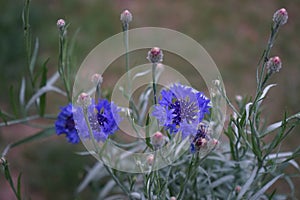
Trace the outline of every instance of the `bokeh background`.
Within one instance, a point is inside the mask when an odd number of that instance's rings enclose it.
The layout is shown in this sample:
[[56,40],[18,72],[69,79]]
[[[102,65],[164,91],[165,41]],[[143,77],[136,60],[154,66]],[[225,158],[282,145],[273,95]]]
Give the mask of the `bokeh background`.
[[[99,43],[109,37],[121,31],[119,16],[122,10],[129,9],[134,16],[131,28],[152,26],[170,28],[186,34],[198,41],[208,52],[214,60],[222,74],[228,95],[233,100],[236,95],[253,95],[255,90],[255,80],[256,66],[266,45],[269,34],[273,14],[278,8],[285,7],[289,12],[289,22],[281,28],[271,55],[280,55],[284,66],[281,71],[272,77],[271,82],[277,83],[276,89],[271,90],[265,102],[266,117],[272,122],[280,120],[285,111],[289,114],[293,114],[300,110],[299,102],[300,98],[300,60],[299,56],[300,48],[300,1],[294,0],[255,1],[251,0],[206,1],[190,0],[155,0],[151,1],[129,0],[114,0],[110,1],[100,0],[32,0],[30,21],[33,34],[33,38],[38,37],[40,42],[37,66],[42,66],[43,62],[49,58],[49,76],[57,69],[58,55],[58,33],[56,25],[57,18],[65,18],[70,24],[68,33],[71,37],[79,27],[79,31],[74,52],[75,67],[79,67],[86,55]],[[64,137],[53,136],[47,139],[10,150],[8,157],[15,178],[20,170],[23,175],[23,189],[26,197],[33,199],[73,199],[75,189],[82,179],[88,167],[96,162],[91,156],[83,157],[77,155],[73,152],[85,150],[82,145],[68,145]],[[26,73],[26,64],[21,15],[24,2],[19,0],[1,1],[0,12],[0,88],[1,92],[0,99],[1,108],[7,111],[11,111],[9,104],[9,88],[12,84],[15,89],[19,89],[21,77]],[[0,128],[0,150],[2,151],[7,144],[36,132],[37,128],[19,125]],[[67,104],[65,99],[50,93],[47,109],[49,113],[55,114],[59,113],[59,106]],[[285,142],[281,150],[290,150],[299,146],[299,127]],[[1,173],[0,184],[0,199],[14,199],[11,191]],[[80,194],[80,199],[88,199],[94,196],[92,187]],[[115,79],[115,74],[119,74],[123,71],[117,70],[107,75],[111,79]],[[53,121],[44,122],[40,123],[53,123]]]

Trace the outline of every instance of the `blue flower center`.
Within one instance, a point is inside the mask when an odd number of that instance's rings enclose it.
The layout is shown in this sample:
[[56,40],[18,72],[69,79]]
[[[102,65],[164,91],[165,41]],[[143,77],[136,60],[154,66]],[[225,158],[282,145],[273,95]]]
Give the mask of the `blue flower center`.
[[72,116],[69,116],[66,120],[65,128],[69,130],[73,130],[75,127],[75,123]]
[[187,123],[191,123],[193,121],[197,118],[197,113],[199,112],[198,107],[198,105],[194,102],[189,101],[184,99],[175,99],[174,104],[173,102],[170,106],[170,109],[174,109],[173,114],[175,115],[173,118],[173,123],[176,123],[174,124],[179,125],[182,121],[182,120],[186,119]]
[[104,124],[108,122],[108,120],[102,113],[98,112],[96,112],[98,113],[89,117],[89,121],[92,129],[96,131],[101,131],[101,127],[104,127]]

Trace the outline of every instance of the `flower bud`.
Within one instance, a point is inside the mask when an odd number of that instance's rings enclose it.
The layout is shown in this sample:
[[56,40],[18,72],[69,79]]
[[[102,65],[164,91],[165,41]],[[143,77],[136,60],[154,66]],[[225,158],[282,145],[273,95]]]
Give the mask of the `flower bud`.
[[176,197],[172,196],[171,198],[170,196],[170,200],[176,200]]
[[282,8],[278,10],[274,13],[273,18],[274,23],[280,25],[280,26],[285,24],[286,23],[287,23],[288,18],[288,14],[285,8]]
[[91,97],[86,93],[81,93],[78,97],[77,102],[79,105],[85,107],[83,108],[87,108],[91,103]]
[[148,165],[152,165],[154,161],[154,156],[155,155],[152,154],[148,155],[146,159],[147,159],[147,161]]
[[242,186],[238,185],[235,187],[235,190],[238,194],[241,190],[241,187]]
[[164,142],[164,137],[162,133],[161,132],[157,132],[152,136],[151,141],[152,145],[156,148],[158,148],[162,146]]
[[127,10],[125,10],[121,13],[120,18],[121,21],[123,26],[123,30],[128,30],[129,24],[132,20],[132,18],[133,18],[131,13]]
[[282,67],[281,59],[277,56],[273,57],[272,57],[267,61],[266,66],[269,74],[276,73],[274,72],[279,72],[279,71]]
[[163,60],[163,53],[161,49],[157,47],[153,47],[148,53],[147,60],[148,58],[149,62],[154,63],[161,63]]
[[96,73],[92,75],[91,80],[96,86],[100,84],[102,84],[103,80],[103,78],[101,74],[98,74]]
[[61,19],[60,19],[58,20],[57,21],[57,26],[59,30],[63,30],[63,29],[65,26],[65,20]]
[[1,157],[0,161],[0,165],[4,164],[6,161],[7,160],[3,157]]

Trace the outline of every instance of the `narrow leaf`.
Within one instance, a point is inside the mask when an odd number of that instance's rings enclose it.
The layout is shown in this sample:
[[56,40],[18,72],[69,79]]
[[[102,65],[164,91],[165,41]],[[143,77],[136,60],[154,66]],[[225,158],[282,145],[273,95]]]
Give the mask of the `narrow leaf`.
[[[48,93],[43,93],[45,94],[41,95],[40,100],[40,116],[44,116],[46,105],[46,94]],[[48,70],[45,64],[43,67],[43,71],[41,79],[40,88],[44,87],[46,85],[47,81],[47,74]]]
[[259,199],[259,197],[265,193],[277,180],[283,176],[283,174],[279,175],[274,178],[265,185],[254,195],[249,199],[251,200],[255,200]]
[[26,82],[24,76],[22,79],[20,91],[19,96],[20,105],[22,105],[22,107],[25,103],[25,94]]
[[29,69],[32,76],[33,74],[33,73],[35,65],[38,52],[39,46],[39,42],[38,37],[37,39],[36,37],[34,50],[30,61]]

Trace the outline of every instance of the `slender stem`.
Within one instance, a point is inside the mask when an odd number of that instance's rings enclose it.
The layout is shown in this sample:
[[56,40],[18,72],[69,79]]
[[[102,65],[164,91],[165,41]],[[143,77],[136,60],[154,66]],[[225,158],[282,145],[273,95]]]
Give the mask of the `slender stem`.
[[94,146],[96,153],[99,153],[99,149],[97,143],[96,145],[96,141],[91,127],[89,121],[88,116],[88,112],[87,108],[83,108],[84,116],[86,123],[88,127],[89,135],[92,140],[92,142]]
[[129,195],[129,190],[122,184],[118,178],[108,166],[103,163],[103,165],[108,172],[112,177],[117,184],[128,197]]
[[194,162],[193,163],[195,154],[191,157],[190,162],[190,164],[189,165],[187,174],[184,182],[181,188],[177,199],[180,200],[182,199],[187,186],[187,184],[190,178]]
[[124,28],[123,34],[124,38],[123,37],[125,49],[125,62],[127,78],[128,90],[128,94],[130,94],[131,90],[131,82],[130,77],[131,77],[130,73],[129,60],[129,42],[128,31],[128,27],[127,25],[125,30]]
[[155,78],[156,72],[155,73],[157,65],[156,63],[153,63],[152,68],[152,78],[153,86],[154,100],[154,104],[157,104],[156,87],[156,82]]

